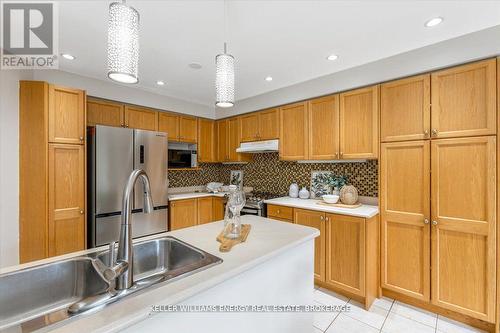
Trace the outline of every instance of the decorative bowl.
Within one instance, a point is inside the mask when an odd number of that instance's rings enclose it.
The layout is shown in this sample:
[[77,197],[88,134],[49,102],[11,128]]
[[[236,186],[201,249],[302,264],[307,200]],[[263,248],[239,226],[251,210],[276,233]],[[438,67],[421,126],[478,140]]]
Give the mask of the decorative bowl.
[[339,195],[335,195],[331,194],[333,195],[323,195],[322,198],[326,203],[328,203],[332,204],[337,203],[339,199]]

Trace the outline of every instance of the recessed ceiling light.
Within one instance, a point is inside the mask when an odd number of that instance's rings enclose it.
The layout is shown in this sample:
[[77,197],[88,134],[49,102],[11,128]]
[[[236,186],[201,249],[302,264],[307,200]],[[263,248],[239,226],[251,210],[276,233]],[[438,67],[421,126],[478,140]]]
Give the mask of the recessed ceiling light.
[[159,80],[155,83],[160,86],[166,85],[165,84],[165,82],[160,80]]
[[327,59],[328,60],[333,61],[338,59],[338,55],[334,54],[332,54],[328,56]]
[[61,54],[62,57],[68,60],[74,60],[76,57],[72,55],[67,53],[65,53]]
[[441,17],[436,17],[429,20],[425,23],[425,27],[433,27],[442,23],[444,19]]
[[271,81],[274,79],[270,76],[268,76],[264,79],[267,81]]
[[190,63],[188,66],[193,69],[201,69],[202,67],[202,65],[198,63],[192,62],[194,63]]

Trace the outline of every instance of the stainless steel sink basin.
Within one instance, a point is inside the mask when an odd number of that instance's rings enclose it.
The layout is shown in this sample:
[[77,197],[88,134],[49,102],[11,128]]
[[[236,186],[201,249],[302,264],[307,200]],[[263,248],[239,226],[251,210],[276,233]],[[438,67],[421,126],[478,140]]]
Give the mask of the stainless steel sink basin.
[[134,271],[134,285],[129,289],[120,291],[108,290],[109,286],[96,270],[91,262],[99,260],[107,264],[110,251],[105,251],[34,267],[15,272],[0,275],[0,331],[9,327],[16,331],[20,328],[24,332],[29,332],[68,318],[85,314],[85,309],[72,313],[68,312],[68,308],[77,302],[98,297],[100,306],[121,300],[131,294],[181,278],[222,262],[219,258],[172,237],[168,236],[161,238],[135,243],[133,247]]

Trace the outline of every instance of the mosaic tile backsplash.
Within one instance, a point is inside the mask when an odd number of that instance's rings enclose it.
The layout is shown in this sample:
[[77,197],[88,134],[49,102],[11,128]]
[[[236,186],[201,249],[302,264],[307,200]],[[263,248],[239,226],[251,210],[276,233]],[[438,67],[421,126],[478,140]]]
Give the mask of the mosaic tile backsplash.
[[170,187],[181,187],[203,185],[214,180],[228,184],[231,170],[244,170],[243,186],[251,186],[256,191],[263,191],[286,195],[291,182],[297,182],[300,187],[305,186],[309,189],[311,180],[311,171],[330,171],[337,175],[343,175],[347,177],[348,183],[354,185],[358,190],[360,196],[378,197],[378,176],[376,160],[363,162],[343,163],[301,163],[286,161],[280,161],[278,153],[267,153],[263,154],[254,154],[252,161],[247,164],[200,164],[200,170],[186,171],[169,171]]

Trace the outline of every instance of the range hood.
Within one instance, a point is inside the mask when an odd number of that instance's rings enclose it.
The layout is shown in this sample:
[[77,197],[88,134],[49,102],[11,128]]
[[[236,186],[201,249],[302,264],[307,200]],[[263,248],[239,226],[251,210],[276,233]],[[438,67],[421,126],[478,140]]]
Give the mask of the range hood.
[[241,143],[240,147],[236,149],[236,152],[241,153],[259,153],[278,152],[279,146],[279,141],[280,140],[276,139],[274,140],[247,142]]

